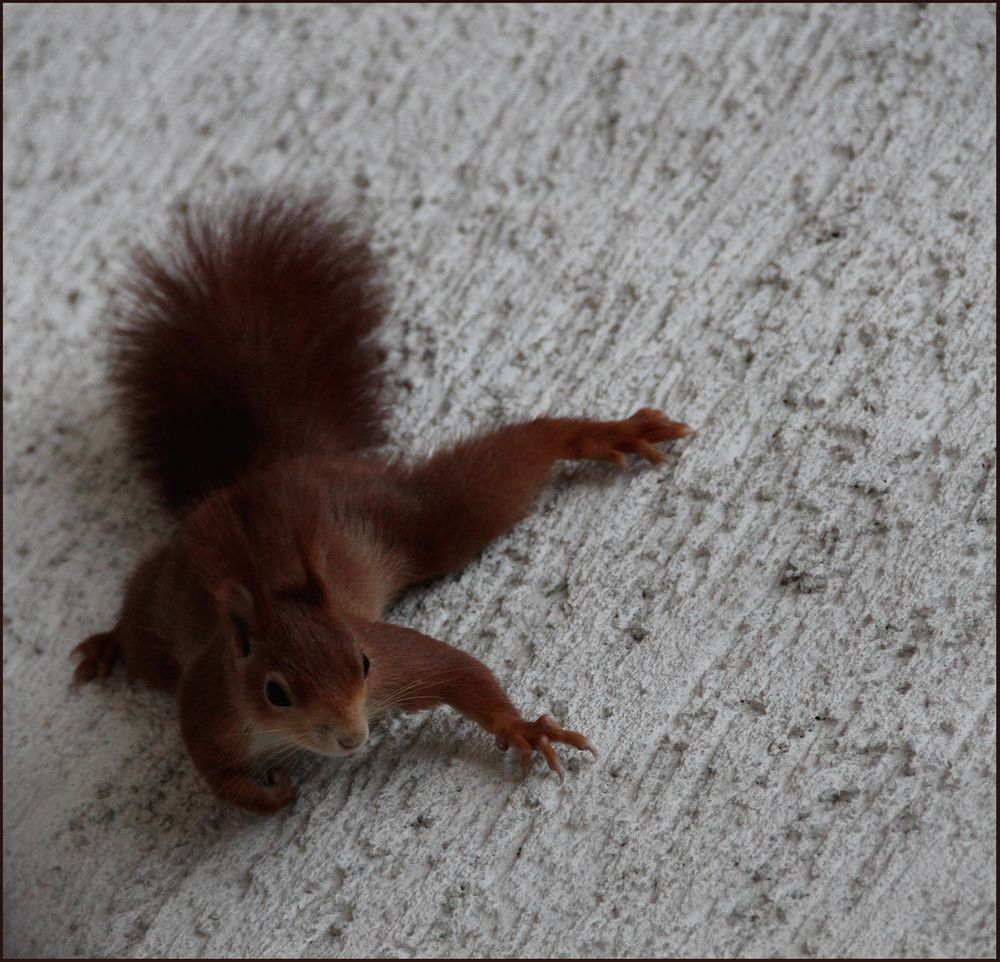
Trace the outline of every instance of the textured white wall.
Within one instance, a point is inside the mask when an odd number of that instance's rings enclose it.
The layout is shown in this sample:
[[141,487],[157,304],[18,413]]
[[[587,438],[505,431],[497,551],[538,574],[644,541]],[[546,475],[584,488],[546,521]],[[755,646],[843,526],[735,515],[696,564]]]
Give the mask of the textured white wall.
[[[991,6],[376,7],[4,5],[4,952],[14,955],[995,955],[995,8]],[[387,333],[394,371],[396,446],[420,451],[462,429],[545,411],[620,416],[652,403],[703,431],[663,469],[566,468],[526,522],[460,575],[407,596],[391,616],[465,647],[491,664],[526,711],[550,709],[601,747],[600,761],[574,760],[564,789],[539,767],[528,779],[474,727],[446,711],[385,723],[361,758],[303,765],[295,810],[262,821],[219,807],[195,775],[179,741],[173,703],[123,679],[69,696],[70,646],[111,623],[128,568],[168,527],[128,460],[103,377],[106,305],[130,242],[155,235],[179,198],[271,182],[325,184],[373,230],[396,292]]]

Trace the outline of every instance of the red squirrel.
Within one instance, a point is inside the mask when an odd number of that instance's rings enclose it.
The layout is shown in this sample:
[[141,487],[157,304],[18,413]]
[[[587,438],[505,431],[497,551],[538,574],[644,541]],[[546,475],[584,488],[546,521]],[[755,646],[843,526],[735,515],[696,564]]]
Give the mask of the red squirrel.
[[631,453],[659,465],[665,458],[655,445],[693,432],[648,407],[619,422],[546,417],[493,429],[411,462],[375,451],[385,439],[382,354],[374,339],[387,305],[379,267],[367,241],[330,213],[322,199],[275,192],[182,214],[160,253],[142,247],[134,256],[122,317],[113,331],[112,379],[122,400],[132,446],[177,522],[172,538],[141,561],[129,581],[117,625],[80,643],[74,684],[106,677],[119,656],[129,675],[177,696],[182,736],[196,768],[220,799],[259,813],[276,811],[297,797],[283,762],[296,750],[341,757],[357,751],[368,738],[370,721],[390,710],[419,711],[447,703],[493,735],[500,750],[515,749],[526,771],[537,751],[563,780],[557,743],[596,754],[587,739],[544,715],[532,721],[521,716],[486,665],[449,644],[382,620],[386,607],[404,588],[460,568],[524,516],[558,460],[591,459],[623,466]]

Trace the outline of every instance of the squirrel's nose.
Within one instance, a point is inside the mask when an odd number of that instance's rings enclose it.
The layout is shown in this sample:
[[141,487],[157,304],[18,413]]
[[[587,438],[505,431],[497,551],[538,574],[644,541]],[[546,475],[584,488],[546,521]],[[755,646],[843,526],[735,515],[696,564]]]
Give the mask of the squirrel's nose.
[[338,734],[337,741],[341,748],[347,751],[352,751],[358,748],[366,741],[368,734],[368,725],[366,719],[361,719],[357,725],[351,729]]

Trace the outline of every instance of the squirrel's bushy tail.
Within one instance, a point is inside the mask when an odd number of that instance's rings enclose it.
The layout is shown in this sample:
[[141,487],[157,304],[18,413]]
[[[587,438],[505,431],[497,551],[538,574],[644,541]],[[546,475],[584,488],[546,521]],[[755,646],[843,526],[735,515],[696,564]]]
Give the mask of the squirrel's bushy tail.
[[374,258],[365,240],[329,213],[322,199],[273,194],[247,196],[222,208],[200,210],[182,215],[161,255],[142,248],[135,255],[123,319],[116,329],[112,377],[123,398],[133,446],[168,505],[176,507],[238,476],[250,466],[299,451],[334,446],[351,451],[383,441],[382,353],[372,337],[384,314],[385,298]]

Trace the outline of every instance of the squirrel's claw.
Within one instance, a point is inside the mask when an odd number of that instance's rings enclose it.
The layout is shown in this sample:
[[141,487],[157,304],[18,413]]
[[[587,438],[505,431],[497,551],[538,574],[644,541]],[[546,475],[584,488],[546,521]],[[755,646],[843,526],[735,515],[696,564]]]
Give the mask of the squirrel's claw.
[[547,736],[541,736],[538,741],[538,748],[544,756],[549,766],[558,776],[561,784],[565,782],[565,775],[563,767]]
[[496,742],[501,751],[507,751],[512,745],[518,752],[522,769],[526,772],[530,770],[535,752],[541,752],[549,768],[557,774],[562,785],[565,778],[564,768],[552,743],[563,743],[583,751],[590,752],[596,759],[597,753],[586,737],[576,731],[561,729],[549,715],[543,715],[533,722],[521,719],[511,724],[502,732],[496,735]]

